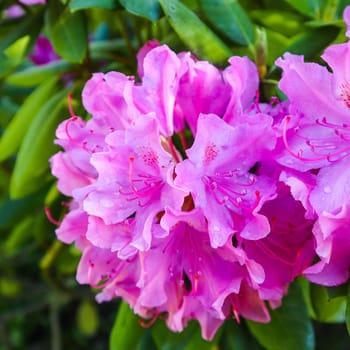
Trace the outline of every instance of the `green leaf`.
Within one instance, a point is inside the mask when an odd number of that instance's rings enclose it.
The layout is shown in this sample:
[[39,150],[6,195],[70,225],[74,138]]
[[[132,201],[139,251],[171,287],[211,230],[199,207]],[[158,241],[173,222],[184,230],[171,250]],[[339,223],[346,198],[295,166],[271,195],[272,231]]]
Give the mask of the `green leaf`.
[[54,76],[59,76],[70,71],[74,68],[73,64],[64,60],[59,60],[53,62],[42,65],[35,66],[31,66],[23,70],[12,74],[6,78],[8,83],[17,86],[24,87],[28,87],[35,86],[41,83]]
[[78,327],[83,334],[90,337],[95,335],[97,331],[99,323],[99,317],[97,309],[96,304],[91,302],[92,301],[88,299],[84,299],[80,304],[77,310],[77,323]]
[[0,140],[0,161],[2,161],[13,155],[18,149],[32,121],[48,99],[57,89],[57,78],[53,78],[44,83],[35,90],[25,101],[15,115],[6,129]]
[[251,15],[254,20],[261,24],[265,27],[289,37],[297,34],[302,31],[303,31],[304,27],[303,25],[304,19],[300,16],[294,13],[287,11],[278,11],[271,9],[259,9],[251,12]]
[[329,298],[334,298],[342,296],[346,297],[348,293],[349,290],[350,292],[350,282],[337,286],[331,287],[327,287],[327,293]]
[[223,327],[223,333],[220,340],[219,346],[220,350],[263,350],[262,346],[258,342],[252,335],[247,328],[244,323],[240,325],[235,321],[231,319],[226,321]]
[[110,337],[110,350],[130,350],[135,349],[138,344],[140,344],[141,340],[143,336],[148,330],[140,326],[138,322],[139,318],[130,308],[129,305],[124,302],[121,302],[118,311],[113,327]]
[[212,341],[206,341],[202,338],[200,329],[199,324],[195,321],[190,321],[184,330],[180,333],[175,333],[168,329],[164,321],[160,320],[151,328],[151,333],[154,340],[157,345],[158,349],[175,350],[195,350],[199,349],[204,350],[213,350],[215,349],[221,335],[220,329]]
[[169,22],[179,36],[188,47],[200,58],[209,60],[215,63],[221,62],[227,59],[232,53],[230,49],[194,14],[191,10],[177,0],[159,0],[164,12],[167,15]]
[[118,0],[72,0],[69,5],[70,10],[73,12],[79,10],[90,8],[100,8],[112,10],[118,8]]
[[330,27],[328,26],[315,29],[311,29],[304,33],[292,38],[290,45],[285,50],[295,54],[302,54],[306,59],[310,59],[321,52],[328,45],[333,41],[339,32],[338,28],[332,26]]
[[316,318],[317,321],[324,322],[344,322],[345,313],[346,305],[346,297],[338,297],[331,299],[329,298],[326,287],[314,284],[310,284],[310,291],[311,301]]
[[306,15],[306,16],[318,19],[320,17],[320,13],[321,5],[322,0],[285,0],[286,2],[302,14]]
[[158,0],[145,0],[141,1],[137,0],[119,0],[122,6],[129,12],[133,14],[147,18],[151,20],[151,21],[155,21],[158,20],[160,12],[160,8]]
[[315,347],[315,342],[312,324],[309,318],[301,290],[298,284],[294,283],[289,287],[289,291],[282,301],[282,306],[276,309],[270,311],[271,319],[270,323],[265,324],[247,321],[247,325],[251,332],[267,350],[281,350],[281,344],[283,344],[283,350],[313,350]]
[[49,168],[49,158],[57,149],[53,142],[56,129],[59,123],[66,115],[66,108],[65,104],[67,92],[66,90],[62,90],[49,99],[44,105],[31,124],[24,138],[19,151],[10,183],[10,196],[13,198],[20,198],[34,192],[43,186],[48,178],[46,173]]
[[87,51],[87,27],[84,14],[82,11],[71,13],[68,9],[63,7],[56,0],[48,3],[48,10],[46,13],[45,20],[48,36],[56,52],[65,59],[71,62],[81,63],[84,59]]
[[233,41],[244,46],[253,46],[254,40],[254,28],[253,24],[248,16],[237,0],[199,0],[199,3],[206,16],[213,26]]

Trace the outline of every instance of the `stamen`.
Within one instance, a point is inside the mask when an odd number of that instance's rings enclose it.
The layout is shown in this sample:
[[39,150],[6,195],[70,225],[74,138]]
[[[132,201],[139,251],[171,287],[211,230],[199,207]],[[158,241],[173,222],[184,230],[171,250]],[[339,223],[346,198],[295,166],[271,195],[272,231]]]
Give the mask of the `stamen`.
[[145,322],[145,320],[139,319],[138,321],[140,325],[144,328],[149,328],[153,326],[157,320],[159,315],[159,313],[155,313],[151,320],[149,322]]
[[178,155],[177,151],[174,145],[171,137],[168,137],[167,140],[167,142],[169,146],[171,153],[176,163],[180,163],[180,159]]
[[105,281],[101,280],[102,281],[98,282],[102,284],[95,284],[92,280],[92,271],[94,267],[94,263],[91,262],[88,269],[88,283],[91,287],[95,289],[99,289],[104,288],[107,284],[109,280],[108,277]]
[[57,226],[58,226],[62,223],[61,222],[57,220],[52,217],[50,208],[49,207],[45,207],[45,213],[49,221],[53,224]]
[[240,317],[238,312],[235,306],[233,304],[231,308],[231,309],[233,313],[233,315],[236,320],[239,325],[240,323]]
[[184,133],[184,131],[182,130],[178,132],[178,135],[180,139],[181,144],[183,148],[183,150],[186,150],[188,147],[187,143]]
[[303,161],[314,161],[323,160],[327,159],[328,155],[325,155],[321,157],[317,158],[307,158],[302,156],[303,151],[301,150],[300,149],[298,153],[295,153],[289,145],[288,143],[287,136],[287,127],[289,123],[291,120],[291,116],[286,116],[285,121],[283,127],[282,135],[284,144],[288,152],[296,158]]
[[74,111],[73,106],[73,97],[72,93],[69,93],[67,97],[68,99],[68,106],[70,114],[72,118],[77,118],[77,117]]

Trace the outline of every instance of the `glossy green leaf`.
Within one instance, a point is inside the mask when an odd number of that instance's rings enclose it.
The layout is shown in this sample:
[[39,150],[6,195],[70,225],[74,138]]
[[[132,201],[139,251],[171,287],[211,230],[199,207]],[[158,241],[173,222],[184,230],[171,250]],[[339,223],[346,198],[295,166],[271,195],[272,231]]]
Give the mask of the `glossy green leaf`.
[[321,3],[322,0],[284,0],[302,14],[317,19],[320,17]]
[[139,316],[135,315],[131,308],[125,302],[121,302],[118,311],[113,327],[110,337],[110,350],[128,350],[135,349],[138,344],[140,344],[142,336],[147,332],[147,329],[140,326],[138,322]]
[[59,76],[70,71],[74,68],[73,64],[64,60],[59,60],[48,63],[44,65],[32,66],[23,70],[14,73],[7,77],[6,81],[10,84],[17,86],[24,87],[30,87],[35,86],[55,76]]
[[177,350],[195,350],[199,349],[204,350],[214,350],[219,340],[222,331],[219,331],[212,341],[206,341],[202,339],[201,332],[200,328],[198,323],[192,320],[181,333],[175,333],[169,330],[164,321],[158,320],[151,330],[152,336],[156,344],[158,349]]
[[238,324],[234,319],[228,319],[223,326],[223,332],[222,336],[220,340],[219,347],[220,350],[265,350],[252,335],[249,331],[244,323]]
[[54,78],[47,81],[40,86],[28,97],[10,122],[0,140],[0,161],[2,161],[13,155],[18,149],[31,123],[48,99],[57,89],[57,79]]
[[283,344],[283,350],[314,350],[315,346],[315,342],[312,324],[309,318],[301,290],[298,284],[294,283],[289,288],[288,294],[284,298],[282,301],[282,306],[276,309],[270,311],[271,316],[271,320],[269,323],[265,324],[247,321],[247,325],[251,332],[267,350],[281,350],[281,344]]
[[311,29],[293,38],[292,39],[290,45],[285,50],[295,54],[302,54],[306,59],[310,59],[321,52],[326,46],[332,42],[335,38],[339,32],[339,29],[335,27],[321,27],[323,28]]
[[45,17],[45,22],[48,36],[56,52],[68,61],[80,63],[84,60],[87,50],[87,27],[83,11],[79,11],[72,13],[68,9],[63,7],[56,1],[51,1],[48,6],[48,10]]
[[345,317],[346,302],[346,298],[344,297],[329,298],[326,287],[314,284],[310,284],[310,293],[312,305],[315,312],[316,320],[323,322],[343,322]]
[[160,10],[159,1],[157,0],[145,0],[141,1],[137,0],[119,0],[122,5],[129,12],[133,14],[147,18],[151,20],[151,21],[155,21],[159,18]]
[[198,18],[194,12],[193,12],[179,1],[177,0],[159,0],[160,3],[171,25],[182,40],[200,59],[207,59],[213,62],[221,62],[227,59],[232,53],[228,47]]
[[78,327],[83,334],[90,337],[96,334],[98,328],[99,322],[99,317],[96,305],[97,304],[92,302],[88,299],[84,299],[80,304],[77,310],[77,323]]
[[112,10],[117,8],[118,6],[118,0],[73,0],[69,3],[69,7],[72,12],[79,10],[90,8],[100,8]]
[[237,0],[199,0],[200,5],[211,24],[223,34],[230,38],[232,41],[245,46],[252,46],[254,42],[254,27],[252,22]]
[[53,142],[56,129],[60,121],[64,119],[67,115],[66,106],[66,99],[67,91],[62,90],[48,100],[43,106],[31,124],[24,138],[19,151],[10,184],[10,194],[12,198],[20,198],[34,192],[43,186],[47,179],[47,171],[49,168],[49,158],[57,149]]

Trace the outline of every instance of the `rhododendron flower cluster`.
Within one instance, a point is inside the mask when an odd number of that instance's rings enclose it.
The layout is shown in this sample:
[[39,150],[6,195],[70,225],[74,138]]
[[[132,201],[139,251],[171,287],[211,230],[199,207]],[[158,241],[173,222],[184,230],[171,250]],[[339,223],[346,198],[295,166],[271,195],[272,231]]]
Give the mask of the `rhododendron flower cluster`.
[[65,195],[72,198],[68,211],[56,232],[61,241],[75,244],[82,254],[77,273],[78,281],[100,289],[97,300],[101,302],[120,296],[143,318],[153,321],[160,317],[165,318],[169,328],[180,332],[192,318],[199,321],[204,339],[211,339],[227,317],[234,317],[239,322],[240,316],[260,322],[268,322],[270,318],[267,306],[278,307],[290,284],[297,276],[304,275],[312,281],[326,285],[341,284],[347,280],[350,266],[349,211],[349,141],[350,76],[346,67],[350,54],[349,43],[330,46],[322,56],[332,69],[312,63],[304,63],[303,57],[287,54],[276,62],[283,70],[280,87],[289,98],[281,103],[275,97],[268,103],[259,103],[259,79],[256,67],[247,57],[231,57],[226,68],[222,70],[185,52],[176,54],[168,47],[154,41],[145,45],[138,54],[138,80],[119,72],[97,73],[86,83],[82,95],[83,105],[91,116],[87,121],[73,114],[58,127],[56,143],[64,149],[51,158],[52,171],[58,180],[58,188]]

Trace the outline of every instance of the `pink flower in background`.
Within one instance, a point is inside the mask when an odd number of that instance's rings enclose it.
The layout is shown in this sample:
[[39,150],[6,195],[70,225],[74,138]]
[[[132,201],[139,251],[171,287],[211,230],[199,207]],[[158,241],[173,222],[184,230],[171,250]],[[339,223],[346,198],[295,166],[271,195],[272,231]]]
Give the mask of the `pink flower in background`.
[[60,59],[60,56],[56,54],[50,41],[45,37],[41,35],[40,34],[38,38],[32,52],[29,56],[30,60],[36,65],[41,65],[49,63],[57,60]]
[[32,6],[30,5],[42,4],[46,4],[46,0],[19,0],[19,2],[25,5]]

